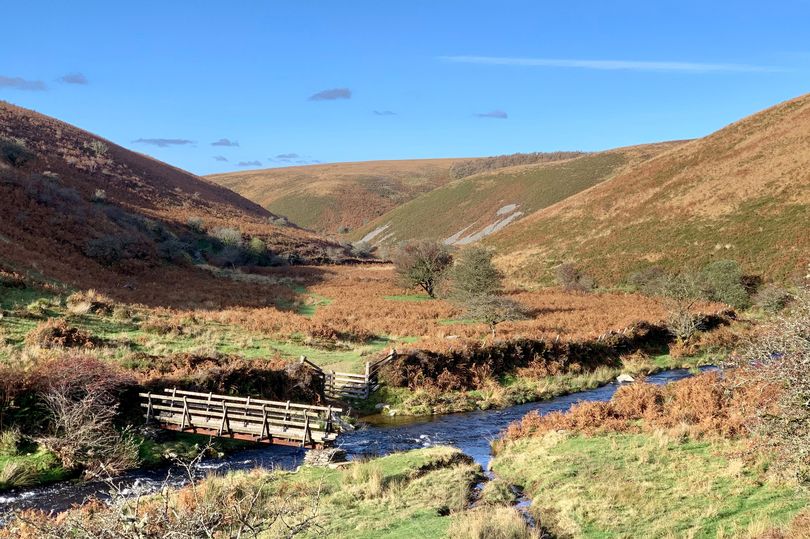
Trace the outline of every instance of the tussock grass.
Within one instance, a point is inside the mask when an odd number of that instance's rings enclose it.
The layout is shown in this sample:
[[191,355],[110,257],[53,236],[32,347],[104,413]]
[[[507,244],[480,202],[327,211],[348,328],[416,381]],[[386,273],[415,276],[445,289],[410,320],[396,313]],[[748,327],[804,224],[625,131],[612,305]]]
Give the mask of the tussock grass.
[[461,513],[455,516],[447,534],[450,539],[539,539],[540,535],[529,527],[521,514],[515,509],[507,507],[485,507]]
[[[450,514],[463,511],[481,469],[456,449],[447,447],[434,447],[391,455],[364,462],[357,462],[341,469],[304,467],[296,472],[257,470],[208,477],[199,484],[195,493],[188,487],[172,492],[167,502],[178,518],[193,519],[195,507],[205,507],[213,501],[228,507],[215,507],[226,515],[236,508],[244,509],[254,498],[261,513],[271,514],[281,508],[288,513],[283,522],[276,522],[261,536],[269,538],[289,536],[289,525],[311,518],[310,528],[304,530],[303,537],[322,537],[356,539],[431,537],[445,537],[451,522]],[[77,515],[85,515],[82,525],[91,529],[100,523],[119,522],[108,517],[116,508],[96,506],[86,510],[76,509],[58,519],[65,523],[78,521]],[[140,518],[152,511],[159,510],[162,500],[156,497],[139,502]],[[18,537],[12,534],[5,536],[0,528],[0,537]],[[226,517],[221,524],[228,526]]]
[[810,500],[792,485],[770,480],[765,472],[768,466],[767,457],[743,461],[740,456],[746,454],[746,442],[722,440],[695,441],[664,434],[609,434],[590,437],[553,431],[541,437],[521,439],[507,444],[493,461],[493,468],[500,476],[523,486],[534,499],[532,510],[554,532],[580,537],[749,537],[749,531],[786,525]]

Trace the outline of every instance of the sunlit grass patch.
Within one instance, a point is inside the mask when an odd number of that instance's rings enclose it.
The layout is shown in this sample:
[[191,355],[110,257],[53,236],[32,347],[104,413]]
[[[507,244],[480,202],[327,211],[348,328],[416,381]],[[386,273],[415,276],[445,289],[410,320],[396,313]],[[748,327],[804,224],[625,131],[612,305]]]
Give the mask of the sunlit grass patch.
[[505,445],[493,462],[493,469],[502,477],[524,487],[534,500],[533,509],[544,522],[553,524],[554,531],[579,537],[662,537],[666,536],[727,537],[744,536],[753,524],[780,525],[790,520],[810,499],[791,485],[771,482],[764,473],[768,462],[744,462],[740,456],[745,452],[745,441],[697,441],[659,434],[612,434],[589,437],[551,432],[544,437],[520,439]]

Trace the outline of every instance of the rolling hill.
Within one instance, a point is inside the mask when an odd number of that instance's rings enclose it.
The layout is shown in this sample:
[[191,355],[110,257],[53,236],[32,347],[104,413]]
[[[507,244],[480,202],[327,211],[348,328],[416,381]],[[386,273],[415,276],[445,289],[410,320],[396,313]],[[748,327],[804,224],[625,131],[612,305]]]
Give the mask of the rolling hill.
[[455,163],[468,160],[454,159],[425,159],[423,160],[379,161],[325,164],[228,173],[208,176],[210,180],[230,189],[301,226],[319,232],[334,233],[346,228],[352,230],[363,225],[395,207],[423,193],[445,184],[451,180],[450,169]]
[[246,238],[259,238],[277,256],[318,257],[330,244],[308,232],[295,228],[274,225],[276,217],[260,206],[223,187],[143,155],[135,153],[61,121],[0,101],[0,234],[0,270],[81,286],[114,287],[146,272],[167,272],[169,267],[187,268],[190,256],[201,249],[207,233],[233,228]]
[[627,167],[647,159],[679,144],[673,142],[632,147],[533,164],[513,166],[476,174],[456,180],[401,205],[355,231],[349,236],[356,241],[364,241],[380,246],[392,245],[404,239],[431,238],[455,245],[464,245],[478,241],[516,222],[535,211],[555,203],[607,179]]
[[806,275],[810,257],[810,95],[805,95],[745,118],[701,139],[695,140],[623,170],[612,179],[537,212],[485,240],[500,252],[499,262],[512,275],[530,282],[549,282],[553,266],[563,261],[572,261],[605,284],[620,282],[632,271],[654,265],[669,269],[701,265],[715,259],[736,259],[747,272],[779,280]]

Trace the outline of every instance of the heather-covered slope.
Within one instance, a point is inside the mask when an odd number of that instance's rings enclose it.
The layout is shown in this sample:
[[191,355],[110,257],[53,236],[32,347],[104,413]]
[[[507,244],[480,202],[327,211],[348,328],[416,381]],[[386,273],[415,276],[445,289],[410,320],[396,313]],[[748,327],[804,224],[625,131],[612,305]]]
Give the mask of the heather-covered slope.
[[446,183],[451,179],[450,170],[453,165],[466,160],[452,159],[426,159],[422,160],[380,161],[326,164],[228,173],[209,176],[211,180],[235,191],[301,226],[322,232],[334,233],[346,228],[351,230],[361,226],[396,206]]
[[225,188],[145,156],[132,152],[61,121],[6,103],[0,104],[0,268],[84,286],[102,286],[106,280],[117,281],[119,275],[128,275],[166,266],[179,267],[204,246],[195,244],[218,229],[229,228],[241,232],[244,240],[259,238],[276,256],[319,257],[328,244],[311,234],[295,228],[275,226],[273,214]]
[[444,241],[449,244],[463,245],[475,242],[508,226],[537,210],[555,203],[607,179],[629,165],[641,162],[679,143],[663,143],[626,148],[533,164],[509,167],[481,173],[455,180],[396,208],[351,234],[352,239],[367,241],[375,245],[392,245],[400,241],[418,238],[430,238]]
[[534,282],[549,280],[553,266],[563,261],[573,261],[606,284],[621,281],[630,272],[653,264],[676,270],[684,266],[699,265],[718,258],[739,260],[746,271],[779,280],[807,273],[810,249],[810,95],[805,95],[744,119],[702,139],[692,141],[652,159],[626,169],[612,179],[540,211],[488,239],[488,243],[499,250],[501,264],[515,276]]

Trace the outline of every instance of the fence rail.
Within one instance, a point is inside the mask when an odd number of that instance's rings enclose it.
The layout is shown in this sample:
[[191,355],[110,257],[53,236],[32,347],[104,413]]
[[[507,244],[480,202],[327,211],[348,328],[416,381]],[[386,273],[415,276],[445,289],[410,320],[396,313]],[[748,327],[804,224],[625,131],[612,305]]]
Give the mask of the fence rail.
[[373,362],[366,362],[364,374],[331,371],[323,369],[309,360],[304,356],[300,356],[300,363],[307,366],[313,370],[315,374],[323,379],[325,396],[330,399],[338,400],[353,399],[368,399],[371,393],[380,387],[378,375],[381,368],[396,358],[398,353],[393,349],[387,356]]
[[331,406],[317,406],[252,398],[187,391],[174,388],[161,393],[139,393],[146,421],[155,421],[164,429],[186,431],[222,437],[236,438],[271,444],[296,445],[303,447],[326,446],[334,442],[339,432],[334,418],[344,410]]

